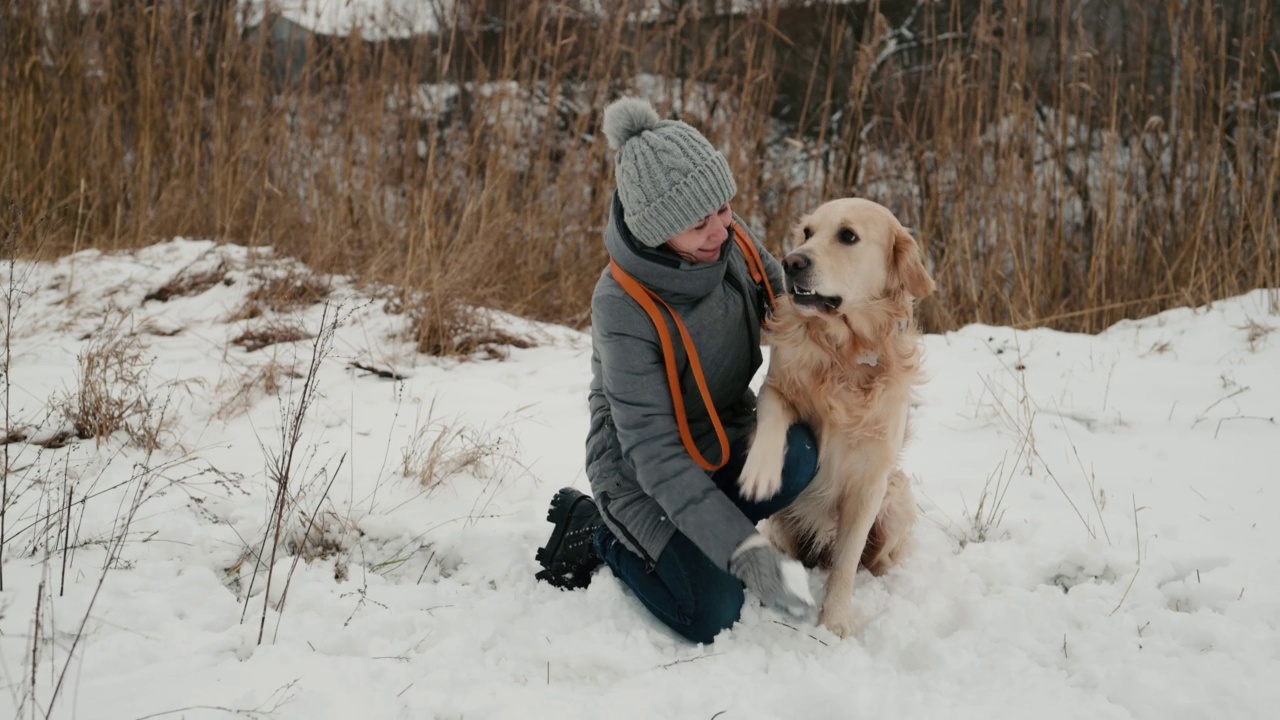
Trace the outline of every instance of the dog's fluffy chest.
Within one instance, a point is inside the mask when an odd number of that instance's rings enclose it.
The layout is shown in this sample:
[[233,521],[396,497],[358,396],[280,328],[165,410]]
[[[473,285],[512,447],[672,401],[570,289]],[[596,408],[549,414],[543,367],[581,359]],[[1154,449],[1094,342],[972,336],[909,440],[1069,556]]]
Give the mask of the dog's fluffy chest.
[[828,427],[840,427],[843,431],[874,438],[893,438],[900,435],[907,414],[916,373],[914,368],[906,369],[882,362],[870,365],[849,361],[843,364],[804,362],[805,358],[793,356],[783,350],[772,356],[767,379],[794,407],[800,420],[810,426],[820,437]]

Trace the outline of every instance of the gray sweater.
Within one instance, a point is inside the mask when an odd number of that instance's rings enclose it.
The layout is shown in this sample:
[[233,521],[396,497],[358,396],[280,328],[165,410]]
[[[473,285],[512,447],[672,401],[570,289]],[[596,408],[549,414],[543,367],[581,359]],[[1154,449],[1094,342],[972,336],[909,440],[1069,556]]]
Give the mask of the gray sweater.
[[[658,333],[648,315],[613,278],[607,267],[595,287],[592,303],[592,380],[589,396],[591,420],[586,446],[586,471],[606,523],[625,546],[652,565],[677,529],[690,538],[716,565],[727,570],[731,553],[755,530],[753,525],[688,454],[677,429]],[[754,429],[755,397],[748,385],[762,362],[760,347],[761,299],[741,251],[730,237],[718,262],[687,264],[668,250],[644,248],[632,238],[623,221],[622,205],[615,196],[605,242],[610,255],[631,276],[664,299],[680,316],[694,341],[713,401],[731,444]],[[721,461],[719,444],[691,372],[678,332],[668,317],[667,324],[674,341],[691,432],[702,455],[713,464]],[[781,266],[753,237],[775,292],[783,287]]]

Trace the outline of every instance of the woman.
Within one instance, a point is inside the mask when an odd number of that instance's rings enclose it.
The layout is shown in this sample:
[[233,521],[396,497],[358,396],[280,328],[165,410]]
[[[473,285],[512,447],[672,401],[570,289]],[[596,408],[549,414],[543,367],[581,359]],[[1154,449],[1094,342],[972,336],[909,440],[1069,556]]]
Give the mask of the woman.
[[[547,516],[555,526],[548,542],[536,555],[543,568],[538,577],[562,588],[586,587],[595,568],[603,561],[655,616],[692,642],[708,642],[738,619],[744,599],[743,583],[765,604],[798,617],[810,616],[813,606],[801,566],[780,553],[755,530],[756,523],[788,505],[814,477],[818,457],[812,433],[802,425],[791,428],[781,491],[763,503],[741,499],[736,487],[754,425],[755,398],[748,385],[761,364],[760,331],[768,287],[783,288],[780,264],[751,237],[768,279],[758,284],[751,277],[747,256],[731,235],[742,231],[729,205],[737,189],[725,158],[694,128],[680,121],[662,120],[646,101],[627,98],[605,109],[603,128],[615,156],[616,191],[604,240],[612,261],[599,280],[592,299],[592,377],[586,467],[595,500],[571,488],[559,490]],[[623,284],[630,277],[667,305],[659,314],[674,343],[685,417],[677,417],[658,325]],[[720,428],[702,402],[697,379],[698,359]],[[693,353],[684,348],[672,312],[681,320],[693,342]],[[690,444],[682,438],[681,419],[686,421]]]

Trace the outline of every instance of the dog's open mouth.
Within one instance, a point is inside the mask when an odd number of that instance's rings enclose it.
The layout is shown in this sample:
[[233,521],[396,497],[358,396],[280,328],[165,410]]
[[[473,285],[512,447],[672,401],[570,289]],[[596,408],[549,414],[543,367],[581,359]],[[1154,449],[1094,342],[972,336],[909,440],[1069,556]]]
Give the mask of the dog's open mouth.
[[792,293],[796,305],[813,308],[828,313],[834,313],[842,303],[842,298],[838,296],[829,296],[820,294],[808,287],[793,284]]

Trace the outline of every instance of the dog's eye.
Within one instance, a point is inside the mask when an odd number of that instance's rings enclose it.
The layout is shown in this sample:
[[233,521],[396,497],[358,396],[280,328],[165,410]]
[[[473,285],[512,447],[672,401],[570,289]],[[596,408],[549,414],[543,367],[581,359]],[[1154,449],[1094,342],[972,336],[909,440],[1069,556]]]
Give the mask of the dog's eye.
[[858,235],[850,229],[846,228],[842,228],[837,235],[840,242],[849,245],[856,244],[859,240]]
[[811,239],[813,233],[812,229],[807,226],[802,228],[802,233],[805,240]]

